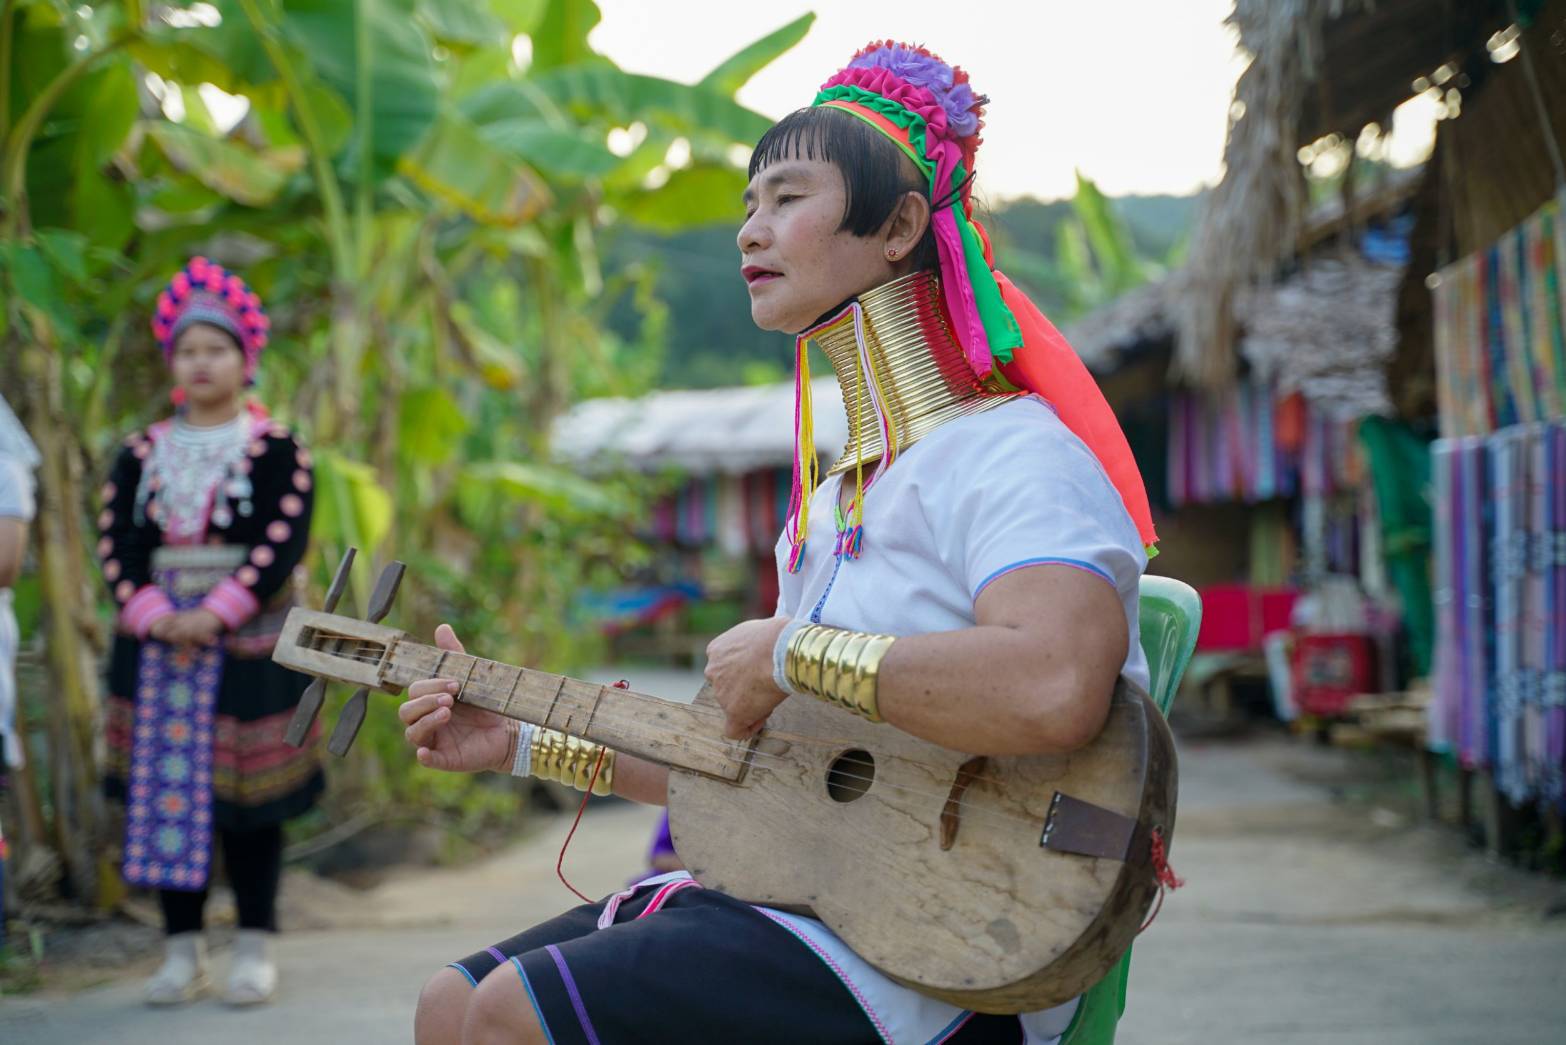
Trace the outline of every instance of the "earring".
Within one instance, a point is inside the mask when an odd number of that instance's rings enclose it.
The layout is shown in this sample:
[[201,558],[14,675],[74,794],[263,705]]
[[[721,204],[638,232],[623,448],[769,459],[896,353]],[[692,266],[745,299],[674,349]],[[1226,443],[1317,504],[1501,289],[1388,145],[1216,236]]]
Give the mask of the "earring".
[[886,252],[889,260],[895,260],[898,255],[898,250],[895,248],[888,248]]

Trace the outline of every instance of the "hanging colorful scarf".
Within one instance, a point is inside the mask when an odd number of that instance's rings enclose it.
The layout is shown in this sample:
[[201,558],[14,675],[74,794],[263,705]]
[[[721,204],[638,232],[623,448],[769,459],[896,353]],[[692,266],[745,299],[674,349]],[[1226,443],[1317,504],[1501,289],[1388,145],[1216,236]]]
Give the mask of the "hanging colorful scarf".
[[[920,47],[887,41],[869,44],[822,86],[813,103],[853,115],[889,138],[918,167],[928,181],[944,302],[952,329],[973,372],[981,379],[1032,392],[1049,401],[1063,422],[1089,447],[1113,482],[1147,549],[1154,554],[1157,538],[1139,469],[1113,412],[1081,360],[1047,318],[996,268],[988,235],[973,217],[971,187],[985,99],[973,92],[966,73]],[[796,460],[789,516],[790,570],[799,569],[816,471],[809,423],[803,336],[797,350],[797,387]],[[887,443],[888,458],[896,451]]]

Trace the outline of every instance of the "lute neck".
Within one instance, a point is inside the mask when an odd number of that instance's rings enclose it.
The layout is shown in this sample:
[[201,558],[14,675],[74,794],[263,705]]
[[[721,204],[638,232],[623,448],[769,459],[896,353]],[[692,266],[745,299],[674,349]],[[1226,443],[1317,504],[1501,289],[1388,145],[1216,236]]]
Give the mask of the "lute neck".
[[510,718],[553,729],[661,764],[735,782],[742,777],[751,744],[723,738],[723,717],[716,707],[677,703],[630,690],[595,684],[403,640],[396,642],[383,666],[383,684],[403,688],[420,679],[445,678],[458,682],[457,700]]

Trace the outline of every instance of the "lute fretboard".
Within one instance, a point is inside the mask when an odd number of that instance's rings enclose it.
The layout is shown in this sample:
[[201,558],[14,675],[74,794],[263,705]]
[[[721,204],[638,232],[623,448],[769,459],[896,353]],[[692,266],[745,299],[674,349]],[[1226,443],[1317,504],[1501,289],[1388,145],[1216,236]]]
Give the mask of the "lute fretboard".
[[751,742],[730,741],[722,737],[722,720],[712,708],[703,709],[612,686],[606,686],[445,650],[403,639],[394,644],[382,666],[384,684],[401,688],[419,680],[436,677],[452,679],[460,685],[457,700],[512,718],[553,729],[658,763],[737,782],[743,774]]

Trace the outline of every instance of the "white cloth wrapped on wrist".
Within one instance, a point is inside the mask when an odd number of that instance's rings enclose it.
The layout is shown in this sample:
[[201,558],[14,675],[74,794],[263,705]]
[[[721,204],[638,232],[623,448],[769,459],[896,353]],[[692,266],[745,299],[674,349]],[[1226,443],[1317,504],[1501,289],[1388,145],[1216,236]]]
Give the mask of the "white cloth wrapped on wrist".
[[773,680],[779,689],[789,695],[796,695],[786,678],[785,665],[787,648],[794,635],[803,627],[810,623],[808,619],[792,618],[785,626],[777,637],[772,654]]
[[516,747],[510,773],[515,777],[528,777],[531,773],[532,750],[533,746],[532,741],[538,727],[520,720],[517,724],[517,736]]

